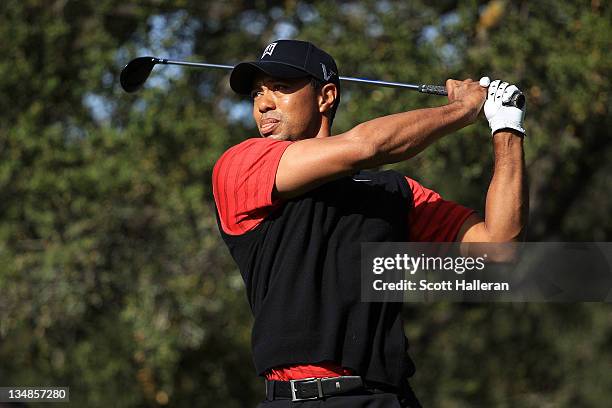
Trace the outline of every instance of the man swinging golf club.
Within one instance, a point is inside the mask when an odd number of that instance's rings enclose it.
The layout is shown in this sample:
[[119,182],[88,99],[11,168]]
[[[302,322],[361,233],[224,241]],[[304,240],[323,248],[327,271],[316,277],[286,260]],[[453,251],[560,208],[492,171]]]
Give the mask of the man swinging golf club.
[[[266,397],[260,406],[289,407],[302,400],[302,407],[381,407],[420,406],[406,379],[414,373],[414,365],[408,356],[399,303],[360,302],[360,242],[411,241],[507,242],[518,240],[524,231],[528,204],[522,143],[524,110],[503,104],[519,89],[500,80],[491,83],[447,80],[448,105],[410,111],[369,120],[346,132],[331,136],[331,125],[340,100],[339,71],[332,57],[309,42],[281,40],[268,44],[258,61],[241,63],[234,68],[229,81],[233,91],[253,98],[253,115],[261,137],[250,138],[224,152],[213,169],[213,187],[220,231],[243,276],[254,319],[252,346],[256,371],[266,379]],[[487,195],[484,221],[472,210],[441,198],[437,193],[394,171],[367,171],[363,170],[409,159],[440,138],[474,122],[483,107],[491,128],[495,163],[494,174]]]

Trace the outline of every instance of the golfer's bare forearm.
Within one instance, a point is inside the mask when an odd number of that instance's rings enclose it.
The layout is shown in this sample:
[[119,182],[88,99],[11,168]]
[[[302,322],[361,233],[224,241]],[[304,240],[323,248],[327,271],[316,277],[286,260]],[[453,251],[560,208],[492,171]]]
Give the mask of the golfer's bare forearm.
[[441,107],[415,110],[374,119],[361,124],[335,137],[329,137],[320,131],[315,137],[301,140],[287,147],[280,160],[276,174],[274,195],[281,198],[292,198],[334,179],[351,174],[359,170],[402,161],[412,157],[442,136],[468,125],[474,121],[484,102],[485,91],[477,84],[462,84],[467,88],[475,88],[464,92],[463,99],[456,98],[450,103]]
[[364,144],[370,145],[370,152],[365,163],[361,163],[362,167],[370,167],[397,162],[411,158],[442,136],[459,129],[469,124],[469,118],[470,114],[461,103],[451,103],[440,107],[415,110],[377,118],[363,123],[351,130],[352,136],[358,139]]
[[523,138],[519,133],[500,131],[493,136],[494,159],[495,160],[493,177],[486,196],[485,215],[484,223],[491,242],[504,242],[523,240],[528,216],[529,201],[523,147]]

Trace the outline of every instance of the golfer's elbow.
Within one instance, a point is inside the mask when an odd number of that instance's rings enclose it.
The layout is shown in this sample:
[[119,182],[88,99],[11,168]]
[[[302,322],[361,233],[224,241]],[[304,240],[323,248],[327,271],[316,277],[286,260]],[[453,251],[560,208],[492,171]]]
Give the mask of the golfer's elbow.
[[524,226],[520,225],[517,225],[512,228],[507,228],[500,231],[489,231],[489,237],[488,242],[497,243],[511,243],[522,242],[524,239]]
[[385,145],[376,136],[376,131],[372,128],[370,124],[366,122],[356,126],[347,132],[347,137],[356,148],[358,160],[357,167],[362,168],[371,168],[383,164],[387,162],[386,158]]
[[507,263],[513,263],[518,260],[520,249],[520,243],[524,241],[525,234],[525,230],[523,226],[517,226],[516,228],[500,231],[490,232],[487,242],[494,244],[491,248],[489,256],[489,261]]

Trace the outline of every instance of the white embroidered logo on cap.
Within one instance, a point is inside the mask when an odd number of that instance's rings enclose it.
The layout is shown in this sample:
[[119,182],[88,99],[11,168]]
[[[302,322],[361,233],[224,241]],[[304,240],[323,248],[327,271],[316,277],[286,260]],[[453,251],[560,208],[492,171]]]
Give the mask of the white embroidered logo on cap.
[[260,59],[262,59],[267,55],[272,56],[274,49],[277,44],[276,42],[269,44],[264,51]]
[[322,63],[320,63],[322,68],[324,80],[327,81],[333,76],[331,75],[335,75],[336,73],[330,70],[328,75],[327,71],[327,67]]

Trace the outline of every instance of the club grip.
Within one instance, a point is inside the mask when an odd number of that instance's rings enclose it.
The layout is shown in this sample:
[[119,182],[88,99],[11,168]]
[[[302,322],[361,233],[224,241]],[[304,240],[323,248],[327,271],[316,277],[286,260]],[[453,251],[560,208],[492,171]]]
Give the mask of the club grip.
[[422,94],[423,93],[446,96],[447,94],[446,88],[444,86],[432,85],[427,85],[423,84],[425,85],[420,85],[419,90]]
[[[444,86],[430,85],[424,84],[419,86],[419,92],[429,94],[439,95],[446,96],[447,94],[446,88]],[[525,102],[525,95],[521,92],[515,92],[508,103],[503,104],[509,106],[514,106],[520,109],[523,109]]]
[[502,104],[506,105],[514,106],[522,110],[524,106],[526,101],[523,93],[519,91],[516,91],[511,97],[510,101],[508,103],[504,103]]

